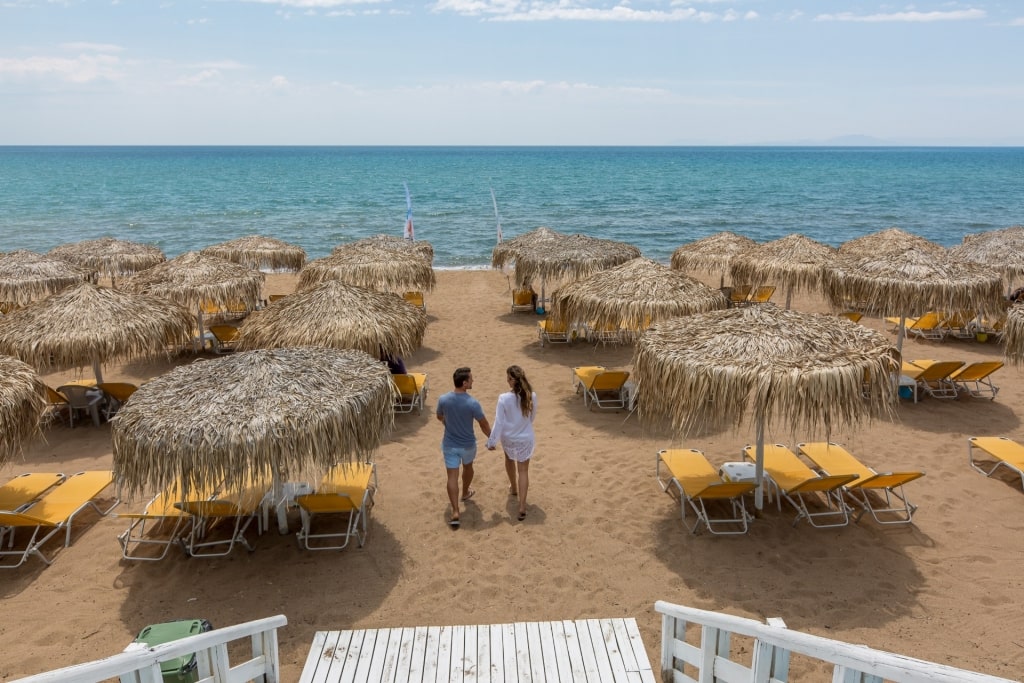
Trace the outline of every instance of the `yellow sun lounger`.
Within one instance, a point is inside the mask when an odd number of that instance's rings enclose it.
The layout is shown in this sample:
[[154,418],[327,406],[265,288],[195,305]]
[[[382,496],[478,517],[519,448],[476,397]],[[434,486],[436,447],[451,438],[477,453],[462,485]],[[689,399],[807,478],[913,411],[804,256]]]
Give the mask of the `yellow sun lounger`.
[[961,361],[948,361],[914,360],[912,364],[923,368],[914,378],[918,389],[935,398],[948,399],[955,399],[958,394],[958,387],[950,377],[965,364]]
[[[30,555],[35,555],[48,565],[52,562],[41,551],[41,547],[54,536],[64,531],[64,547],[70,546],[73,521],[80,512],[90,507],[103,517],[119,503],[116,498],[111,506],[103,511],[94,501],[113,481],[112,471],[79,471],[51,489],[32,504],[19,511],[0,511],[0,527],[4,527],[10,536],[6,550],[0,550],[0,558],[17,557],[17,563],[0,565],[4,568],[18,567],[26,561]],[[31,529],[31,536],[23,548],[14,549],[14,536],[17,529]]]
[[[837,474],[822,476],[803,463],[787,446],[779,444],[764,444],[764,471],[769,476],[765,479],[777,493],[776,500],[781,511],[781,498],[785,498],[799,513],[793,522],[794,526],[802,519],[806,519],[813,526],[820,528],[847,526],[852,509],[843,501],[842,488],[857,478],[856,474]],[[743,453],[750,462],[755,462],[755,446],[744,446]],[[809,504],[816,504],[813,511]]]
[[537,322],[538,334],[541,347],[545,344],[564,343],[569,343],[573,340],[572,332],[567,323],[548,318]]
[[425,312],[426,309],[423,292],[415,290],[405,291],[402,298],[408,303],[419,308]]
[[[1022,486],[1024,486],[1024,446],[1006,437],[970,437],[968,441],[969,445],[969,462],[972,468],[990,478],[999,468],[1005,468],[1021,477]],[[995,463],[988,469],[981,465],[975,455],[975,449],[981,450],[990,457],[985,460],[991,460]]]
[[606,371],[606,366],[578,366],[573,368],[573,373],[572,384],[574,391],[578,394],[585,392],[585,388],[591,384],[595,376]]
[[400,394],[395,400],[393,406],[394,412],[403,413],[411,413],[415,408],[419,413],[423,412],[427,391],[427,375],[423,373],[392,374],[392,379]]
[[[856,474],[858,478],[845,485],[845,490],[861,509],[854,521],[858,521],[866,511],[880,524],[911,523],[916,506],[910,503],[903,490],[904,484],[924,476],[923,472],[914,471],[904,472],[878,472],[862,463],[842,446],[831,442],[798,443],[798,451],[809,459],[826,476],[832,472],[847,472]],[[885,501],[881,506],[872,502],[872,493]]]
[[522,312],[534,313],[536,308],[536,293],[531,289],[522,289],[513,291],[511,309],[511,313]]
[[625,386],[630,376],[630,372],[623,370],[607,370],[595,374],[589,378],[589,382],[582,382],[584,393],[584,405],[590,405],[591,410],[595,404],[600,408],[625,408],[629,397]]
[[949,380],[953,382],[955,386],[969,393],[972,397],[993,400],[1000,389],[992,383],[991,375],[998,370],[1003,367],[1003,363],[998,361],[989,361],[987,362],[974,362],[955,371],[949,376]]
[[[184,540],[186,552],[193,557],[216,557],[230,554],[237,542],[250,551],[255,550],[244,535],[252,522],[256,521],[258,534],[262,534],[262,512],[270,485],[263,483],[256,483],[231,491],[221,491],[214,498],[179,501],[174,506],[193,516],[190,533]],[[211,538],[223,522],[232,527],[228,535],[222,534],[217,538]]]
[[[354,536],[360,548],[364,545],[368,529],[368,517],[377,485],[376,467],[373,463],[338,464],[324,477],[316,493],[297,496],[296,501],[300,509],[302,525],[297,537],[300,547],[309,550],[339,550],[345,548]],[[314,533],[312,527],[315,516],[338,515],[344,517],[344,530],[325,531]],[[341,539],[333,544],[329,539]]]
[[[140,513],[118,513],[118,518],[130,520],[128,528],[117,537],[122,550],[123,559],[145,561],[157,561],[163,559],[171,547],[179,544],[184,536],[189,533],[194,517],[176,505],[184,499],[179,484],[175,483],[151,499]],[[199,500],[215,498],[215,491],[199,491],[191,490],[188,495],[189,499]],[[147,549],[156,547],[159,554],[147,554]]]
[[65,481],[65,476],[60,473],[24,473],[13,478],[0,488],[0,511],[19,511],[33,502],[51,488]]
[[[748,524],[753,518],[745,509],[744,495],[753,491],[756,486],[752,483],[729,483],[722,480],[702,451],[695,449],[673,449],[658,451],[656,463],[656,476],[662,489],[679,499],[681,511],[681,519],[690,532],[696,534],[702,525],[712,534],[745,534],[748,530]],[[705,503],[713,503],[728,502],[732,516],[712,516]],[[686,510],[689,505],[697,518],[692,526],[688,524]]]

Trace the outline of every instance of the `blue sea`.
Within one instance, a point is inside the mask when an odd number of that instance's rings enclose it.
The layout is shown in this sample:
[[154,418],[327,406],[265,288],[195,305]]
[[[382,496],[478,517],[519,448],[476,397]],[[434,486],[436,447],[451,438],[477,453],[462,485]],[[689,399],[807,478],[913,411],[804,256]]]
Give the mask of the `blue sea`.
[[727,229],[763,242],[797,232],[832,245],[893,225],[951,247],[967,234],[1024,223],[1024,148],[736,147],[55,147],[0,147],[0,252],[23,248],[44,252],[62,243],[107,236],[158,245],[169,257],[245,235],[262,234],[303,246],[311,259],[327,255],[335,245],[379,233],[402,235],[406,214],[405,182],[410,191],[416,238],[433,243],[436,267],[456,268],[487,267],[496,238],[494,198],[506,239],[544,225],[559,231],[631,242],[649,257],[666,263],[678,245]]

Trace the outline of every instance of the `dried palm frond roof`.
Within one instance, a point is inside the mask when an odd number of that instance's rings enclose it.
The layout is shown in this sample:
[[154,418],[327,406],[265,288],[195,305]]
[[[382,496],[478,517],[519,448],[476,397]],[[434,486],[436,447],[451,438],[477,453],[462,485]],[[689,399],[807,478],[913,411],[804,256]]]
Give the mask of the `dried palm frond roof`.
[[182,304],[195,311],[206,301],[225,307],[240,302],[253,309],[259,299],[265,276],[258,271],[227,260],[194,252],[187,252],[179,256],[129,277],[122,284],[123,290],[162,297]]
[[96,270],[73,264],[63,259],[24,250],[16,250],[0,257],[0,302],[13,302],[21,306],[35,299],[44,297],[80,282],[95,282],[97,277]]
[[330,280],[314,287],[297,292],[280,300],[273,305],[251,314],[240,327],[239,349],[307,346],[359,349],[376,357],[380,356],[382,350],[389,355],[405,356],[420,348],[427,324],[426,312],[410,304],[397,294],[377,292],[335,280]]
[[104,363],[114,359],[129,359],[161,351],[169,344],[181,344],[189,341],[194,320],[192,313],[179,304],[151,296],[131,293],[84,283],[70,288],[15,311],[0,319],[0,352],[15,356],[44,372],[71,367],[80,367],[93,363]]
[[[840,423],[855,425],[876,416],[891,416],[896,400],[896,384],[889,380],[899,367],[897,350],[878,332],[835,316],[788,311],[768,304],[696,314],[655,323],[636,343],[633,361],[638,403],[642,417],[670,422],[677,432],[687,434],[700,429],[739,428],[751,410],[751,419],[767,426],[778,421],[801,433],[828,431]],[[866,398],[864,393],[866,377],[869,382]]]
[[402,253],[410,251],[421,256],[432,264],[434,253],[433,245],[428,241],[420,240],[410,240],[392,235],[378,234],[349,243],[340,245],[333,249],[331,253],[351,247],[367,247],[379,249],[396,251]]
[[306,289],[329,280],[339,280],[346,283],[366,288],[387,291],[410,289],[425,291],[432,290],[436,283],[436,277],[430,261],[424,258],[422,253],[411,249],[399,250],[383,245],[353,243],[335,248],[331,255],[309,262],[299,273],[298,290]]
[[81,241],[58,246],[50,250],[50,255],[93,270],[112,278],[137,272],[153,266],[166,260],[164,253],[156,246],[138,243],[107,237]]
[[835,259],[838,253],[835,248],[799,234],[793,234],[759,245],[732,258],[729,267],[732,281],[747,283],[777,283],[793,289],[809,289],[817,287],[821,281],[823,269]]
[[303,248],[275,238],[256,235],[250,235],[210,246],[203,249],[199,253],[220,258],[243,265],[255,270],[288,271],[297,271],[302,268],[306,260],[306,253]]
[[954,261],[944,252],[938,254],[911,248],[901,252],[885,252],[862,258],[840,258],[826,269],[824,281],[825,294],[834,307],[844,307],[848,301],[868,301],[881,315],[915,315],[929,311],[966,312],[996,316],[1003,310],[1002,279],[1000,274],[977,264]]
[[962,244],[949,249],[950,259],[985,265],[998,270],[1011,281],[1024,275],[1024,226],[1012,226],[1003,229],[965,235]]
[[356,457],[367,459],[393,427],[394,385],[386,365],[361,351],[307,348],[249,350],[181,366],[140,386],[112,422],[113,470],[123,495],[163,489],[176,480],[201,488],[269,481],[274,474],[286,481],[294,473],[312,470],[325,471],[335,464]]
[[567,235],[544,227],[501,243],[492,250],[492,267],[501,268],[514,261],[516,282],[522,285],[537,280],[579,279],[638,257],[642,254],[637,247],[623,242],[595,238],[579,234]]
[[636,258],[580,280],[564,285],[552,293],[552,317],[559,320],[580,321],[599,326],[627,324],[631,327],[645,327],[650,322],[672,317],[726,308],[729,303],[721,291],[711,288],[679,271],[645,258]]
[[840,254],[854,258],[861,257],[877,256],[888,253],[901,252],[907,249],[914,248],[928,253],[941,254],[945,252],[945,248],[934,242],[896,227],[892,227],[849,240],[840,245],[839,250]]
[[31,367],[19,360],[5,356],[0,356],[0,466],[5,463],[20,452],[24,443],[38,435],[40,419],[46,407],[44,398],[46,387]]
[[1024,365],[1024,302],[1018,302],[1010,307],[1007,311],[1004,329],[1005,356],[1009,362],[1015,365]]
[[747,237],[728,231],[723,231],[681,246],[672,253],[671,260],[671,268],[679,270],[727,271],[732,258],[757,246],[757,242]]

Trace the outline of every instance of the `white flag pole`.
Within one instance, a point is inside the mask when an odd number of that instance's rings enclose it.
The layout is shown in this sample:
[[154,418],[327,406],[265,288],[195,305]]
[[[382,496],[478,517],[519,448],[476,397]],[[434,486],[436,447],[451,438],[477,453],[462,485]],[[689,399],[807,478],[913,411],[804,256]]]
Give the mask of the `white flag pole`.
[[493,188],[490,188],[494,210],[497,226],[497,243],[501,244],[503,237],[502,228],[495,195]]
[[403,186],[405,190],[407,209],[406,221],[404,231],[404,238],[411,241],[415,239],[414,232],[414,226],[413,222],[411,198],[408,186],[406,182],[403,182]]

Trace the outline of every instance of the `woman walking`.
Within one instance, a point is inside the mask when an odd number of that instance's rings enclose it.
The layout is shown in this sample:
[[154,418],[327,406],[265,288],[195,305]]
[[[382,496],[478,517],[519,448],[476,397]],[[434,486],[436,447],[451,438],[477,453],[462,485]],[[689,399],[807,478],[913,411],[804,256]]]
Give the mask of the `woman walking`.
[[524,520],[526,516],[526,503],[529,485],[528,469],[535,447],[535,436],[533,427],[537,398],[522,368],[516,365],[507,367],[507,380],[511,391],[500,394],[497,404],[494,423],[486,447],[492,451],[500,441],[504,452],[506,472],[510,483],[510,494],[519,498],[518,520]]

